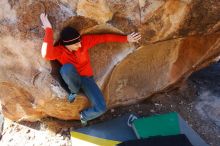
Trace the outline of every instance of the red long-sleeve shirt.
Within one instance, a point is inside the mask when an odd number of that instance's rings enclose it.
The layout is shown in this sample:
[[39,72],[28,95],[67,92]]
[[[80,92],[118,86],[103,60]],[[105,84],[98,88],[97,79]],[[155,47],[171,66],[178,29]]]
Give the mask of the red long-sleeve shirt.
[[60,45],[56,46],[53,46],[53,30],[50,28],[46,28],[45,33],[44,42],[42,48],[42,50],[46,50],[45,58],[48,60],[58,60],[62,65],[68,63],[69,63],[73,64],[76,68],[76,69],[81,76],[91,76],[94,74],[93,73],[90,61],[89,53],[88,49],[91,48],[97,44],[108,42],[127,42],[127,36],[110,34],[90,35],[83,35],[81,38],[81,47],[76,51],[70,51],[64,46]]

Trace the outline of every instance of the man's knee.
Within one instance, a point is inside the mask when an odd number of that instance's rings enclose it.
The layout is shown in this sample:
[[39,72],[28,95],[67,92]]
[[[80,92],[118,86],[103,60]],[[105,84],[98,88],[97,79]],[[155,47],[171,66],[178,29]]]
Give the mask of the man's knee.
[[67,75],[71,73],[77,73],[77,70],[76,69],[72,64],[68,63],[66,64],[64,64],[61,68],[60,70],[60,74],[63,76]]

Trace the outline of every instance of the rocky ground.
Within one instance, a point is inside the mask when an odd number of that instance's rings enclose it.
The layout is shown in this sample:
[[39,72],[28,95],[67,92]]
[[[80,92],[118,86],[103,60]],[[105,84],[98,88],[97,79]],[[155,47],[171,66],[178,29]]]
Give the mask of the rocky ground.
[[[187,81],[186,83],[181,86],[181,88],[170,91],[157,94],[146,100],[139,103],[133,105],[115,108],[110,110],[100,118],[92,121],[88,124],[90,125],[111,119],[122,115],[129,112],[134,112],[142,116],[147,116],[155,114],[164,113],[174,111],[178,112],[189,124],[206,142],[212,146],[220,146],[220,109],[219,105],[220,101],[220,63],[217,63],[192,75]],[[49,145],[54,146],[71,146],[69,131],[70,127],[78,128],[81,127],[80,123],[77,121],[62,121],[52,118],[47,118],[39,122],[32,123],[28,122],[20,122],[20,124],[15,123],[5,120],[3,128],[1,141],[0,145],[9,146],[41,145],[45,146]]]

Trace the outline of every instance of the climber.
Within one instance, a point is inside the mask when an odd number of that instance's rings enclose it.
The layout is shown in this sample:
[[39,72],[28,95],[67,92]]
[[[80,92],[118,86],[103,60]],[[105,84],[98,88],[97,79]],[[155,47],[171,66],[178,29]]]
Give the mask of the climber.
[[80,112],[80,118],[82,125],[86,125],[88,121],[98,117],[103,114],[106,110],[106,105],[105,100],[102,93],[96,83],[93,77],[92,67],[91,66],[88,49],[91,48],[97,44],[108,42],[138,42],[141,37],[139,33],[132,33],[126,36],[122,35],[109,34],[91,35],[80,35],[78,31],[71,27],[66,27],[62,30],[60,34],[60,38],[57,44],[53,45],[53,33],[52,26],[46,14],[42,13],[40,17],[42,24],[43,29],[44,28],[45,32],[44,41],[41,50],[42,57],[48,60],[58,60],[62,65],[60,72],[61,75],[71,92],[67,98],[69,102],[73,102],[80,88],[85,94],[91,103],[92,107],[86,109]]

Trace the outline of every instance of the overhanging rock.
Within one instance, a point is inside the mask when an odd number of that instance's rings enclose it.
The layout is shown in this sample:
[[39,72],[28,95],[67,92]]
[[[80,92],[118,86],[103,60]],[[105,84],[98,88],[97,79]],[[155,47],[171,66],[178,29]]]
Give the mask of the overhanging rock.
[[144,99],[155,93],[165,89],[186,78],[193,72],[198,69],[207,65],[212,62],[216,61],[220,53],[220,2],[217,0],[188,0],[176,1],[170,0],[146,1],[142,0],[136,1],[95,0],[85,1],[59,0],[55,1],[47,0],[43,1],[21,0],[16,1],[6,0],[1,0],[0,5],[0,81],[0,98],[3,114],[14,121],[21,120],[35,121],[47,116],[55,117],[63,120],[79,119],[79,111],[89,106],[87,98],[83,95],[79,95],[74,103],[68,103],[66,99],[67,93],[62,86],[58,78],[53,76],[54,69],[50,62],[43,59],[40,53],[41,46],[44,33],[41,27],[39,16],[44,12],[48,13],[51,22],[55,33],[54,39],[57,39],[59,31],[66,25],[71,25],[81,32],[81,34],[92,33],[107,33],[128,34],[134,31],[140,32],[143,36],[139,44],[130,44],[126,43],[122,44],[116,43],[100,44],[91,49],[91,60],[95,75],[95,79],[105,95],[106,101],[109,107],[131,104]]

